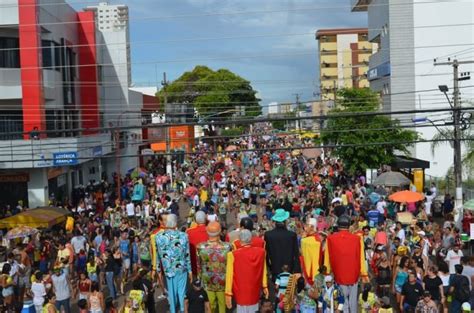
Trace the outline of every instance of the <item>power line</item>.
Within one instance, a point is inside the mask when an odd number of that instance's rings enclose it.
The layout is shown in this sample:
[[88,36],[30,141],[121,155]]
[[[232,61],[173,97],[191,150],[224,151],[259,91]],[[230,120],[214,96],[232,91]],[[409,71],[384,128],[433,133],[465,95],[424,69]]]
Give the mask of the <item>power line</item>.
[[[280,147],[272,147],[253,149],[240,149],[230,152],[204,151],[206,152],[182,152],[187,155],[210,154],[242,153],[243,152],[260,152],[283,151],[317,149],[341,148],[346,147],[356,147],[379,146],[408,145],[420,143],[445,142],[452,140],[444,139],[433,139],[429,140],[400,141],[377,142],[358,144],[330,144],[314,146],[302,146]],[[78,157],[75,159],[82,160],[106,159],[108,158],[124,158],[145,156],[140,154],[129,154],[125,155],[121,155],[117,156],[113,155],[108,155],[93,157]],[[12,163],[23,162],[50,161],[54,161],[54,159],[48,158],[43,158],[37,159],[31,158],[33,159],[3,161]],[[171,156],[175,154],[174,153],[160,153],[155,155]],[[473,141],[473,139],[465,138],[460,141]]]
[[[143,61],[127,62],[105,63],[82,64],[70,65],[60,65],[53,67],[57,69],[73,67],[75,68],[92,67],[96,67],[99,65],[104,67],[113,66],[124,66],[133,64],[136,65],[149,65],[164,64],[188,62],[194,62],[222,60],[254,59],[255,58],[276,58],[292,56],[301,56],[314,55],[315,51],[311,50],[306,52],[281,53],[279,54],[249,54],[245,55],[223,56],[196,58],[187,58],[157,61]],[[432,58],[424,60],[403,63],[401,64],[393,64],[392,68],[406,65],[417,64],[432,61]],[[36,67],[33,66],[29,67],[23,67],[22,70],[45,69],[51,69],[51,66],[44,66]],[[449,47],[464,46],[473,46],[474,43],[463,43],[459,44],[450,44]]]
[[[213,37],[198,37],[177,39],[163,40],[128,41],[123,42],[101,43],[89,44],[55,45],[54,48],[70,48],[112,46],[128,45],[146,45],[161,44],[159,45],[167,44],[187,42],[223,40],[248,39],[271,38],[305,36],[314,36],[314,32],[306,33],[291,33],[269,34],[246,35]],[[32,50],[35,50],[45,48],[51,48],[50,44],[46,46],[40,45],[42,46],[35,46],[12,48],[0,48],[0,51]],[[474,23],[465,23],[461,24],[449,24],[439,25],[419,26],[415,26],[411,28],[423,28],[446,27],[452,27],[469,26],[474,25]],[[356,52],[365,52],[370,53],[369,49],[359,49],[355,50],[349,49],[342,49],[340,50],[332,50],[327,52],[349,53]],[[392,47],[394,48],[380,48],[376,51],[391,50],[401,50],[405,48]],[[434,46],[422,46],[416,47],[416,46],[412,49],[422,49],[431,48]],[[451,47],[454,45],[436,45],[436,47]],[[366,30],[370,31],[384,30],[382,29],[374,28]],[[372,42],[368,42],[368,45],[372,46]]]
[[[76,133],[85,131],[92,132],[111,131],[129,129],[152,128],[162,128],[176,126],[194,126],[217,125],[249,124],[261,122],[293,121],[302,120],[324,120],[334,118],[366,117],[382,115],[381,116],[391,115],[412,114],[442,112],[450,112],[454,110],[451,108],[441,108],[439,109],[431,109],[413,110],[399,111],[383,112],[371,111],[352,113],[339,112],[337,114],[330,114],[322,116],[294,117],[268,118],[255,118],[237,119],[230,121],[202,122],[170,123],[154,124],[150,124],[130,126],[118,126],[94,128],[83,128],[64,130],[39,130],[37,134],[58,133]],[[8,135],[27,135],[31,133],[29,132],[18,131],[20,132],[8,132]],[[464,108],[456,108],[455,111],[470,111],[474,108]]]
[[[150,16],[138,18],[132,18],[124,19],[121,21],[138,21],[161,20],[165,20],[183,18],[193,18],[202,17],[221,16],[236,15],[259,14],[281,13],[314,11],[325,10],[339,10],[342,8],[353,8],[350,6],[313,6],[309,7],[290,8],[267,10],[252,10],[254,11],[247,10],[228,12],[209,12],[197,14],[196,13],[164,16]],[[437,1],[428,1],[409,3],[390,3],[391,6],[409,6],[425,4],[453,3],[453,0],[439,0]],[[21,26],[37,26],[60,25],[77,24],[82,22],[76,21],[71,21],[67,22],[57,22],[41,23],[25,24]],[[379,4],[371,4],[371,7],[388,6],[389,4],[381,3]],[[465,3],[469,4],[471,2],[465,1],[455,1],[455,3]],[[87,23],[95,23],[95,21],[84,21]],[[9,27],[9,25],[1,25],[0,27]]]
[[[11,142],[9,146],[0,146],[0,150],[6,150],[11,151],[10,153],[0,154],[0,156],[9,156],[13,154],[16,156],[29,155],[33,153],[46,152],[52,152],[42,150],[46,147],[57,146],[58,150],[72,149],[77,148],[77,145],[68,143],[62,144],[58,142],[62,139],[67,139],[67,137],[48,138],[46,143],[42,143],[42,139],[36,140],[31,140],[31,145],[24,145],[24,149],[20,148],[14,148],[13,143],[14,139],[10,140],[3,140],[4,142],[9,141]],[[321,133],[328,134],[332,133],[365,132],[385,131],[402,129],[442,127],[446,125],[438,124],[433,125],[431,124],[415,125],[400,125],[396,127],[365,128],[353,129],[325,129],[321,131]],[[170,142],[180,142],[184,140],[210,140],[229,139],[253,137],[261,137],[269,134],[255,134],[244,133],[246,134],[234,135],[223,135],[194,137],[181,137],[177,139],[170,138]],[[124,138],[121,140],[108,142],[104,144],[104,141],[93,141],[87,142],[87,146],[80,151],[96,147],[98,145],[105,147],[114,147],[117,143],[122,144],[129,144],[130,140]],[[138,146],[160,142],[165,140],[165,138],[150,138],[148,139],[141,139],[132,143],[132,145],[136,145]],[[279,135],[284,134],[299,135],[308,131],[301,130],[296,133],[292,132],[284,132],[278,133]],[[51,144],[50,140],[59,140]],[[28,152],[23,154],[18,152]]]

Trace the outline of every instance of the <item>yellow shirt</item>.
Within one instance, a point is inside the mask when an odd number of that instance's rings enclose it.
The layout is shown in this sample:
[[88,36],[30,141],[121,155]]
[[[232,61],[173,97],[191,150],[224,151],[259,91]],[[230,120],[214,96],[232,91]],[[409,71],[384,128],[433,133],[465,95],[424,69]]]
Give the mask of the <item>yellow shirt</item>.
[[321,249],[321,242],[317,240],[314,236],[309,236],[301,239],[301,254],[303,259],[305,272],[308,278],[312,279],[318,274],[320,265]]
[[200,198],[201,202],[206,202],[208,199],[208,191],[204,189],[203,188],[200,192]]
[[60,260],[64,259],[69,260],[70,256],[70,250],[67,248],[65,248],[61,250],[58,250],[57,256],[58,260],[62,261]]

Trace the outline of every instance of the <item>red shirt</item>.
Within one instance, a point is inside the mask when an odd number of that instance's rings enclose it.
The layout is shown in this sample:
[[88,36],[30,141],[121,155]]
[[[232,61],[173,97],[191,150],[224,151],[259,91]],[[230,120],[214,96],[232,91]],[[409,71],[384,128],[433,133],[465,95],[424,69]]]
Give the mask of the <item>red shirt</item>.
[[192,270],[193,274],[197,275],[197,255],[196,250],[197,246],[199,243],[207,241],[209,238],[206,229],[206,225],[199,225],[195,227],[187,230],[188,238],[189,236],[190,254]]
[[336,282],[341,285],[352,285],[358,282],[359,277],[367,275],[363,246],[361,237],[351,233],[346,230],[342,230],[334,234],[328,236],[327,241],[327,245],[325,253],[325,264],[327,268],[332,270]]
[[232,271],[226,274],[226,293],[228,289],[227,281],[230,277],[232,283],[231,288],[233,296],[237,304],[244,306],[257,304],[259,301],[262,287],[266,287],[266,282],[264,282],[265,274],[265,250],[262,248],[249,246],[245,246],[228,254],[227,267],[227,271]]
[[[257,236],[253,236],[251,240],[250,246],[255,247],[265,248],[265,242],[262,238]],[[235,250],[242,248],[242,245],[239,239],[238,239],[234,241],[233,244]]]

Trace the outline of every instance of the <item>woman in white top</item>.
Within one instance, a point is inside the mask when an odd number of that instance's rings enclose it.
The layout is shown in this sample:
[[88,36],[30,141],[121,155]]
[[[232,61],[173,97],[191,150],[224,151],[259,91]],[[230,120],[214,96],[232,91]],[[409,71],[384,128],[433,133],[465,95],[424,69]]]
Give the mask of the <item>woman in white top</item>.
[[33,292],[33,303],[35,307],[36,312],[42,312],[43,310],[44,298],[46,295],[46,289],[44,284],[42,280],[43,279],[43,275],[40,271],[35,274],[35,280],[32,284],[31,289],[32,294]]

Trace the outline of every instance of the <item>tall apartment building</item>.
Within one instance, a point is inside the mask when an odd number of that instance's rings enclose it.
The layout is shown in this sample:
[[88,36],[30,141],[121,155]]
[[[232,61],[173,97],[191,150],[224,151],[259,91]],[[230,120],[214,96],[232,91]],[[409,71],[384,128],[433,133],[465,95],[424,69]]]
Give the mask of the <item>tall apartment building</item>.
[[334,100],[335,92],[341,88],[361,88],[368,87],[367,73],[370,55],[377,49],[377,45],[373,44],[368,41],[368,30],[365,28],[347,28],[345,29],[321,29],[316,32],[316,38],[318,42],[319,63],[321,91],[321,100]]
[[[443,66],[434,66],[433,60],[444,61],[451,59],[474,60],[474,27],[471,23],[474,19],[474,1],[445,1],[403,0],[394,1],[386,0],[351,0],[353,11],[363,11],[368,13],[368,41],[379,45],[377,52],[370,57],[368,75],[371,89],[380,93],[382,101],[382,108],[386,111],[416,110],[438,108],[450,108],[446,98],[438,89],[438,85],[448,85],[452,93],[453,68]],[[432,153],[430,143],[418,143],[412,151],[414,157],[430,161],[430,169],[426,171],[430,175],[444,177],[453,163],[453,150],[448,144],[439,147]],[[410,123],[412,118],[426,117],[432,120],[450,120],[450,112],[446,114],[431,114],[403,115],[404,124]],[[424,139],[431,139],[438,131],[433,127],[416,128]],[[458,69],[462,72],[473,72],[474,65],[463,65]],[[469,99],[470,89],[461,89],[465,100]],[[473,84],[468,81],[459,83],[461,87]]]
[[[67,196],[76,185],[86,184],[91,180],[99,181],[104,171],[110,176],[114,167],[108,164],[115,160],[108,158],[102,160],[98,157],[112,153],[115,149],[111,134],[99,131],[102,126],[118,125],[119,112],[124,112],[130,104],[128,87],[130,82],[128,35],[128,24],[120,25],[112,23],[117,34],[111,35],[105,34],[112,29],[102,25],[91,10],[78,12],[63,0],[7,0],[2,2],[0,13],[0,189],[1,196],[0,205],[13,204],[20,199],[31,207],[47,205],[49,197],[53,195],[57,198]],[[140,111],[142,98],[134,93],[134,104]],[[141,129],[136,136],[128,135],[121,141],[126,143],[126,138],[141,140]],[[134,119],[127,116],[127,123]],[[126,9],[122,6],[118,6],[122,12]],[[142,114],[138,113],[138,124]]]

